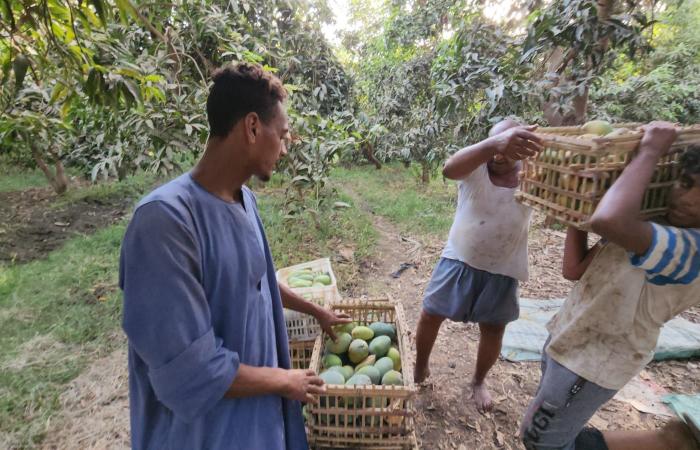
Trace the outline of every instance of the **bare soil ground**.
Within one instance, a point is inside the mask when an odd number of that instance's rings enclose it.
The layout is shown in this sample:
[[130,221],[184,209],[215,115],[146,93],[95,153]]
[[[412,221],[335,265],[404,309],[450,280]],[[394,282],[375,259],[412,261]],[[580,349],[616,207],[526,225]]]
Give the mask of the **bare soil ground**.
[[121,219],[132,207],[133,199],[122,197],[92,199],[88,198],[58,207],[53,206],[57,198],[52,189],[48,187],[9,192],[0,192],[0,262],[20,264],[45,257],[48,253],[59,247],[67,240],[78,234],[90,234]]

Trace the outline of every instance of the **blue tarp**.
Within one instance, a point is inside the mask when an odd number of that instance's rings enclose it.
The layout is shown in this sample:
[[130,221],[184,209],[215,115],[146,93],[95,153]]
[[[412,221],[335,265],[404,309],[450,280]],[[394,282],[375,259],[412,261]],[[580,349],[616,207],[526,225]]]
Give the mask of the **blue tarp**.
[[700,426],[700,394],[692,395],[687,395],[671,394],[663,397],[663,401],[671,407],[677,415],[687,421],[690,420],[697,425]]
[[[563,299],[545,300],[520,299],[520,318],[507,326],[501,354],[505,359],[512,361],[540,361],[542,348],[548,335],[545,325],[556,312],[564,301]],[[700,356],[700,324],[695,324],[681,318],[675,318],[665,324],[661,332],[655,353],[655,360],[689,358],[695,356]]]

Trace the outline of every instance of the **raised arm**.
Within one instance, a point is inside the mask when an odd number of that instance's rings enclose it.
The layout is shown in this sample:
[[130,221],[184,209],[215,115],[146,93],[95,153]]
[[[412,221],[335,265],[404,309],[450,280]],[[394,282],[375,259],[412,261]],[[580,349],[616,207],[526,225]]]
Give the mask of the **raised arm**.
[[640,214],[644,193],[652,177],[659,158],[667,153],[677,136],[677,131],[673,124],[665,122],[653,122],[643,127],[644,134],[636,156],[624,170],[620,177],[607,192],[598,206],[591,220],[593,230],[604,238],[621,246],[629,251],[642,256],[649,248],[652,243],[653,232],[651,223],[640,218]]
[[480,142],[464,148],[452,155],[446,162],[443,169],[443,175],[447,178],[457,180],[463,179],[481,165],[487,162],[497,155],[501,155],[516,160],[521,160],[534,155],[541,149],[541,139],[532,132],[537,126],[520,126],[518,127],[510,128],[503,132],[490,137]]
[[580,279],[599,250],[600,246],[597,244],[590,248],[588,246],[588,233],[570,226],[567,231],[564,252],[562,272],[565,279],[575,281]]

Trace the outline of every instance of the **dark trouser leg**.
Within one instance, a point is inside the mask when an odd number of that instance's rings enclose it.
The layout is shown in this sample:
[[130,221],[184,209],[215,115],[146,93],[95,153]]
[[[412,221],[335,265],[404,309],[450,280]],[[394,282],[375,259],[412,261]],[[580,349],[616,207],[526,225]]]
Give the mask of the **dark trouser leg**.
[[544,371],[537,394],[528,408],[521,429],[523,442],[528,450],[556,449],[561,450],[577,450],[588,449],[592,450],[607,449],[601,434],[596,430],[587,429],[583,431],[586,424],[599,408],[614,396],[617,391],[603,388],[580,377],[545,355]]

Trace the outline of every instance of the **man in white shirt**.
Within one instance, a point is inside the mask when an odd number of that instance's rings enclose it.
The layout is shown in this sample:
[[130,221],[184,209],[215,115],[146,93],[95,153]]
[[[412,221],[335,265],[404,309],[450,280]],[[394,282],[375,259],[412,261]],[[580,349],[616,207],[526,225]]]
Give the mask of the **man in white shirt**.
[[588,248],[586,233],[570,227],[566,240],[563,273],[566,278],[578,281],[560,310],[547,326],[550,334],[543,353],[542,377],[536,396],[530,404],[522,425],[523,441],[527,449],[600,450],[696,450],[697,446],[689,429],[676,420],[657,432],[601,432],[594,428],[584,428],[590,417],[651,360],[663,324],[691,306],[700,305],[700,146],[688,149],[681,159],[682,177],[671,194],[667,225],[640,219],[640,208],[646,188],[651,181],[658,159],[667,153],[677,134],[673,124],[654,122],[644,127],[644,135],[637,154],[601,201],[592,218],[592,228],[607,243]]
[[443,170],[444,177],[459,181],[457,210],[447,243],[426,290],[416,336],[417,354],[414,378],[419,383],[429,377],[428,360],[441,324],[446,318],[455,321],[479,323],[481,333],[475,373],[472,382],[472,396],[478,410],[483,412],[492,409],[492,399],[485,383],[486,375],[498,357],[506,324],[517,319],[519,312],[517,292],[518,282],[527,280],[528,272],[527,241],[531,211],[528,207],[517,202],[514,197],[522,159],[535,155],[541,149],[540,140],[532,131],[536,128],[523,126],[512,120],[506,120],[494,125],[487,139],[457,152],[447,160]]

